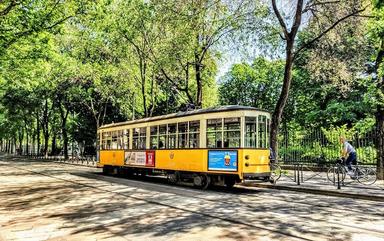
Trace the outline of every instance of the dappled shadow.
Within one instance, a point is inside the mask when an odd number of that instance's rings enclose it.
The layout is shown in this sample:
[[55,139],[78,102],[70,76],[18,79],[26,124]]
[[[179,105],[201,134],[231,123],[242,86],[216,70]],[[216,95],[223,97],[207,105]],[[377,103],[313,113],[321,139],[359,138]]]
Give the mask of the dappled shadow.
[[[241,240],[257,239],[259,237],[266,237],[270,239],[301,239],[305,240],[324,239],[350,240],[356,232],[367,232],[382,237],[383,226],[379,229],[379,224],[383,225],[382,212],[384,204],[350,199],[320,196],[302,193],[289,193],[281,191],[238,188],[228,191],[223,188],[215,188],[205,191],[192,188],[167,185],[164,180],[159,178],[147,178],[134,180],[102,176],[94,173],[78,172],[74,166],[72,175],[64,176],[65,172],[56,167],[51,171],[44,170],[43,175],[36,173],[36,167],[41,164],[36,163],[33,174],[23,171],[28,175],[27,180],[16,185],[9,183],[5,186],[0,186],[0,214],[10,210],[16,212],[18,216],[4,225],[15,225],[19,223],[34,222],[44,219],[63,223],[63,228],[70,231],[72,235],[86,234],[100,236],[104,238],[126,237],[130,239],[180,238],[186,235],[200,239],[223,238]],[[17,171],[7,171],[4,180],[12,178],[21,178]],[[352,224],[363,224],[367,222],[367,217],[372,225],[368,228]],[[345,222],[348,216],[348,226]],[[0,168],[0,174],[4,173]]]

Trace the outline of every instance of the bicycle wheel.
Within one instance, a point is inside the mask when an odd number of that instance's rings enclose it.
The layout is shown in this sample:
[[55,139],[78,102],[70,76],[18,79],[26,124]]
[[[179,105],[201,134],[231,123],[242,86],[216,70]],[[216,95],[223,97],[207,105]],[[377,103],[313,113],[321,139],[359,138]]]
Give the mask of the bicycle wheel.
[[281,167],[277,164],[272,164],[270,165],[271,173],[271,179],[275,181],[276,182],[281,176]]
[[346,176],[345,170],[342,168],[338,166],[333,166],[329,168],[327,172],[327,176],[328,180],[334,184],[338,182],[338,174],[339,176],[339,181],[342,182],[343,182]]
[[357,178],[359,183],[367,185],[371,185],[375,183],[377,179],[376,171],[372,168],[366,167],[359,167],[357,171]]

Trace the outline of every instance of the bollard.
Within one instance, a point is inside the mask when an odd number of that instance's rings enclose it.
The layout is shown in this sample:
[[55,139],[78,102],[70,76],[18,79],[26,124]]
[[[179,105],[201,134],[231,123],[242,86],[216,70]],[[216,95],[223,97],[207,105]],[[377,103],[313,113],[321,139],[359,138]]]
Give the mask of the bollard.
[[338,184],[337,189],[341,189],[340,180],[340,167],[338,167],[337,172],[337,180]]
[[297,169],[297,185],[300,185],[300,166],[298,163],[297,167],[298,171]]
[[304,181],[303,169],[303,165],[302,163],[300,167],[301,175],[301,183],[305,182]]

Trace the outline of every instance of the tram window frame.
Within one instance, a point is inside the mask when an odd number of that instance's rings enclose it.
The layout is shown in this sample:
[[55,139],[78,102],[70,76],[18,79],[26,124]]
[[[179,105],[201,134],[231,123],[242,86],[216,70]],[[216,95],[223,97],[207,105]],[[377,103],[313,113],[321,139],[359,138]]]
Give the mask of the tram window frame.
[[260,148],[267,148],[266,141],[267,143],[266,137],[267,127],[267,117],[264,115],[259,115],[258,117],[257,128],[258,132],[257,130],[258,139],[257,137],[258,144],[257,147]]
[[146,127],[138,127],[133,129],[132,142],[132,149],[143,150],[141,149],[146,149]]
[[115,131],[117,132],[117,149],[123,149],[124,142],[123,138],[124,140],[123,130],[119,130]]
[[167,124],[167,148],[172,149],[178,148],[177,147],[177,123],[170,123],[172,124]]
[[132,141],[132,149],[140,149],[138,148],[139,146],[139,137],[140,135],[139,128],[133,128]]
[[146,136],[147,128],[145,127],[140,127],[139,130],[140,135],[139,138],[139,148],[137,149],[143,150],[141,149],[146,149]]
[[107,150],[111,149],[111,145],[112,139],[111,132],[103,132],[102,135],[102,148],[103,150]]
[[200,146],[200,121],[198,120],[194,120],[196,121],[189,121],[188,124],[188,148],[199,148]]
[[123,132],[123,144],[122,148],[126,150],[129,149],[130,135],[130,129],[124,129]]
[[238,148],[240,147],[241,137],[241,118],[239,117],[232,117],[228,118],[224,118],[223,123],[223,147],[226,148]]
[[163,125],[159,125],[158,134],[158,149],[165,149],[167,148],[166,143],[167,145],[167,125],[165,124]]
[[[211,119],[207,119],[206,138],[206,144],[207,148],[222,148],[223,146],[223,118],[215,118]],[[213,143],[210,142],[214,141],[213,142]]]
[[177,147],[181,149],[184,148],[188,148],[188,133],[189,133],[188,129],[189,123],[187,122],[180,122],[177,124],[178,142]]
[[116,131],[112,131],[111,134],[112,138],[111,143],[111,147],[110,149],[114,150],[118,149],[118,132]]
[[244,129],[245,127],[244,134],[244,138],[245,144],[244,142],[244,147],[251,148],[256,148],[257,146],[257,117],[247,116],[246,115],[245,120]]
[[150,126],[150,149],[158,149],[159,143],[159,126],[157,125],[155,126]]

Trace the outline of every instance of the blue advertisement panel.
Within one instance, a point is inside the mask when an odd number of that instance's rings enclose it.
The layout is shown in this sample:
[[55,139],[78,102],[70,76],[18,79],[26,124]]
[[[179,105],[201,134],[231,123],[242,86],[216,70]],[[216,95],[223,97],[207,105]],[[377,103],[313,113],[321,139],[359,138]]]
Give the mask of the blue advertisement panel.
[[209,150],[208,153],[208,170],[215,171],[237,171],[237,166],[238,158],[237,151],[235,150]]

